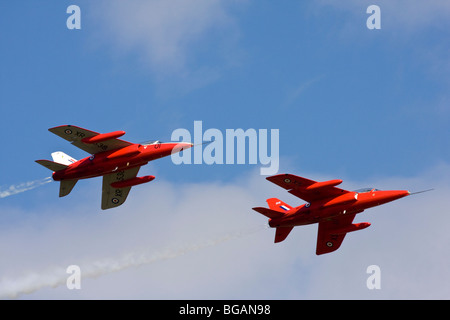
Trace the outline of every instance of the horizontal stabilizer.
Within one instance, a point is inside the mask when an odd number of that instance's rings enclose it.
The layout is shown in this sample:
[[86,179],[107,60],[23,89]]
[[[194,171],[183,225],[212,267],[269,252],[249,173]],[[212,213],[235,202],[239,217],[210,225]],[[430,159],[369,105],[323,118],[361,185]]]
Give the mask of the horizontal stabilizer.
[[274,242],[277,243],[282,241],[286,239],[286,238],[289,234],[293,228],[294,227],[277,227],[276,229],[275,238]]
[[45,167],[50,170],[55,171],[59,171],[64,169],[68,167],[67,165],[62,164],[58,163],[48,160],[36,160],[35,162]]
[[76,180],[61,180],[60,186],[60,190],[59,197],[63,197],[69,194],[70,193],[77,182],[78,180],[74,179]]
[[282,212],[276,211],[262,207],[254,207],[252,209],[264,215],[269,218],[277,218],[282,216],[285,214]]

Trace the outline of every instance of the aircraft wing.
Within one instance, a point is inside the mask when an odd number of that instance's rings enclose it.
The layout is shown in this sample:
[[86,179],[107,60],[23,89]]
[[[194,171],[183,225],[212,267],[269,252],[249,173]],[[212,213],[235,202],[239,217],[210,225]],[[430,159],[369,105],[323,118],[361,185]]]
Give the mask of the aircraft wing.
[[95,143],[86,143],[81,140],[91,138],[100,135],[100,133],[81,128],[76,126],[68,125],[63,125],[48,129],[49,131],[70,142],[77,147],[91,154],[94,154],[105,151],[113,150],[125,147],[134,144],[129,142],[115,138]]
[[328,221],[319,222],[317,242],[316,250],[316,254],[319,255],[335,251],[339,248],[345,237],[346,233],[337,232],[340,230],[351,225],[356,214],[356,213],[341,216]]
[[[294,175],[290,174],[280,174],[265,178],[268,180],[287,190],[290,193],[310,203],[319,200],[332,197],[334,197],[350,192],[336,187],[332,185],[319,186],[320,182],[319,182]],[[337,182],[334,184],[339,184],[342,180],[334,180]],[[314,185],[318,186],[320,187],[310,188]]]
[[126,180],[131,179],[136,177],[139,171],[140,167],[135,167],[130,169],[121,171],[114,172],[103,176],[102,193],[102,199],[101,208],[104,210],[120,206],[124,203],[130,191],[131,187],[115,188],[111,186],[112,183]]

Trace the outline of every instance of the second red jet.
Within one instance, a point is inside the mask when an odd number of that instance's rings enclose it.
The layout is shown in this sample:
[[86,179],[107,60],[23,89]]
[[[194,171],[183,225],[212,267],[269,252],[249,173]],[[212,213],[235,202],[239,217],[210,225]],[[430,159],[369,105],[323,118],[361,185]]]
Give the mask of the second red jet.
[[71,125],[64,125],[48,129],[53,133],[70,142],[75,146],[91,154],[91,155],[78,161],[62,152],[52,152],[53,161],[47,160],[37,160],[36,162],[53,171],[53,180],[61,182],[59,196],[63,197],[69,194],[79,179],[103,176],[101,209],[107,209],[116,207],[124,203],[132,186],[152,181],[155,177],[150,176],[136,177],[141,166],[145,165],[150,161],[193,147],[192,143],[177,142],[165,143],[156,140],[137,144],[118,139],[125,134],[125,131],[117,131],[106,133],[99,133]]
[[333,252],[339,248],[347,233],[369,227],[371,223],[365,222],[353,224],[355,215],[362,212],[366,209],[383,204],[410,195],[408,190],[395,190],[383,191],[373,188],[369,188],[353,191],[349,191],[335,187],[343,182],[339,179],[322,182],[318,182],[290,174],[281,174],[265,178],[285,189],[290,193],[308,202],[295,208],[275,198],[266,199],[270,208],[256,207],[252,209],[269,218],[269,227],[276,228],[275,243],[284,241],[294,226],[298,226],[319,223],[316,251],[317,255]]

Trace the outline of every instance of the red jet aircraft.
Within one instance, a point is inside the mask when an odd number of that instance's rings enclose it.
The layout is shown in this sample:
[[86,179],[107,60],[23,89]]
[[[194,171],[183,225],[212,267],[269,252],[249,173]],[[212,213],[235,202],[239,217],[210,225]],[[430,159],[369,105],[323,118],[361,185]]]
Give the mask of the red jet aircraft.
[[397,190],[383,191],[373,188],[369,188],[352,191],[336,188],[343,180],[334,180],[318,182],[290,174],[281,174],[265,178],[285,189],[290,193],[308,202],[295,208],[275,198],[266,199],[270,209],[258,207],[252,209],[269,218],[269,227],[276,228],[275,243],[283,241],[295,226],[319,223],[316,251],[317,255],[333,252],[339,248],[347,233],[369,227],[371,223],[365,222],[353,224],[355,215],[362,212],[366,209],[376,206],[410,195],[408,190]]
[[69,194],[79,179],[103,176],[102,197],[101,209],[107,209],[117,207],[124,203],[132,186],[152,181],[155,177],[151,176],[136,177],[141,166],[145,165],[150,161],[193,147],[193,143],[162,143],[156,140],[137,144],[117,139],[125,134],[125,131],[118,131],[102,134],[71,125],[65,125],[48,129],[50,131],[92,155],[78,161],[62,152],[52,152],[53,161],[45,160],[37,160],[36,162],[53,171],[53,180],[61,182],[59,196],[63,197]]

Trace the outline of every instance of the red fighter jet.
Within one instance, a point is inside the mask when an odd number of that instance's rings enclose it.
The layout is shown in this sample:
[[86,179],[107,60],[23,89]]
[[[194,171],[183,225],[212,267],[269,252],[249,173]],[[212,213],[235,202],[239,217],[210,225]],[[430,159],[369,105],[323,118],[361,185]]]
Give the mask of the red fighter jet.
[[53,171],[53,180],[61,182],[59,196],[63,197],[69,194],[79,179],[103,176],[101,209],[107,209],[117,207],[124,203],[132,186],[152,181],[155,177],[150,175],[141,177],[136,177],[141,166],[145,165],[150,161],[193,147],[193,143],[163,143],[156,140],[137,144],[117,139],[125,134],[125,131],[118,131],[102,134],[71,125],[65,125],[48,129],[49,131],[67,140],[77,147],[92,155],[78,161],[62,152],[52,152],[53,161],[45,160],[37,160],[36,162]]
[[365,222],[353,224],[355,215],[362,212],[366,209],[408,196],[410,192],[406,190],[397,190],[383,191],[372,188],[368,188],[352,191],[342,189],[335,187],[343,182],[340,180],[334,180],[318,182],[290,174],[281,174],[265,178],[285,189],[290,193],[308,202],[307,203],[294,208],[276,198],[266,199],[270,209],[258,207],[252,209],[269,218],[269,227],[276,228],[275,243],[285,240],[293,227],[315,223],[319,223],[316,251],[317,255],[333,252],[339,248],[347,233],[369,227],[371,223]]

